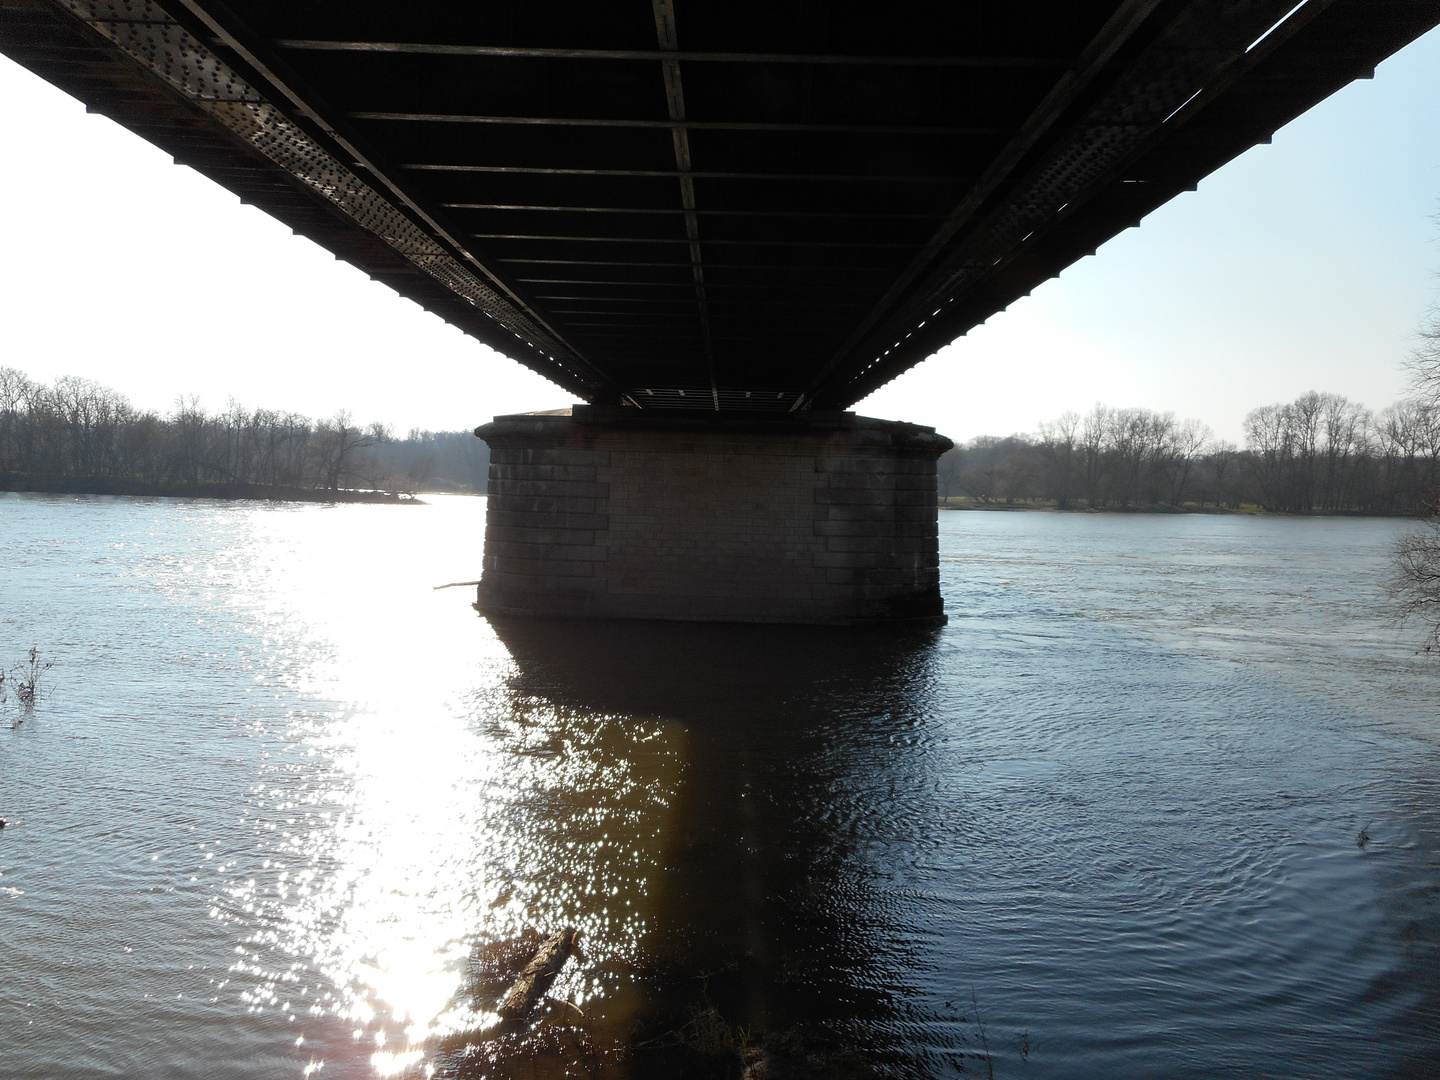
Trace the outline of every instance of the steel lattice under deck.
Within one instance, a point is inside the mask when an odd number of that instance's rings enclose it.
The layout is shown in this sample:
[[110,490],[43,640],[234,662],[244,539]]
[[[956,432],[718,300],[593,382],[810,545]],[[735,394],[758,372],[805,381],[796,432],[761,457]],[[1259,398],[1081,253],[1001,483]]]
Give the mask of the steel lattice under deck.
[[297,4],[272,0],[0,0],[0,49],[443,317],[588,400],[658,408],[780,411],[850,405],[1010,303],[1377,63],[1440,21],[1440,0],[1037,0],[1005,4],[898,5],[784,0],[533,0],[477,4]]

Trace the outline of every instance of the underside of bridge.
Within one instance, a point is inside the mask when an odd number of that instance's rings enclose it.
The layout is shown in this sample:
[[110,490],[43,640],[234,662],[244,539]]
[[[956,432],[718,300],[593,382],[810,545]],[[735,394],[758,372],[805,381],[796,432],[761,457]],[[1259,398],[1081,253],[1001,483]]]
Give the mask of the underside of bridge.
[[[733,432],[826,427],[828,420],[1115,235],[1440,22],[1440,0],[1060,0],[879,6],[850,0],[495,0],[489,3],[298,3],[280,0],[0,0],[0,50],[436,314],[599,407],[582,425],[593,440],[601,416],[678,435],[685,422]],[[539,540],[518,560],[550,566],[553,550]],[[495,498],[518,497],[503,475],[491,479]]]

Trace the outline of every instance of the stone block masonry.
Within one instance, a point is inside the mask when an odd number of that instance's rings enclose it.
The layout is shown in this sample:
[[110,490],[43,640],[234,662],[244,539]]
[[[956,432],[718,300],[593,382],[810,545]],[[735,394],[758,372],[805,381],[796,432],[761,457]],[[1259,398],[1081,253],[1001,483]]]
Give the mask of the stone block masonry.
[[771,419],[708,413],[659,415],[631,408],[578,406],[564,413],[501,416],[475,432],[491,446],[484,566],[477,605],[484,612],[508,615],[831,624],[944,620],[938,582],[936,459],[953,444],[929,428],[838,413],[805,413]]

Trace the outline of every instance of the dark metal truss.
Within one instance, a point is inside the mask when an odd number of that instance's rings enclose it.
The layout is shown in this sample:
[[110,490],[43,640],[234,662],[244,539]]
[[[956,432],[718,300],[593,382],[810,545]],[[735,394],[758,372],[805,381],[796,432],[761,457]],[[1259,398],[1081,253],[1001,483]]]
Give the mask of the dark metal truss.
[[859,0],[656,0],[597,6],[584,0],[497,0],[493,3],[299,5],[270,0],[0,0],[0,50],[483,341],[587,399],[655,408],[776,411],[849,406],[1032,289],[1374,65],[1440,21],[1440,0],[1108,0],[1028,0],[1006,5],[903,5],[881,10]]

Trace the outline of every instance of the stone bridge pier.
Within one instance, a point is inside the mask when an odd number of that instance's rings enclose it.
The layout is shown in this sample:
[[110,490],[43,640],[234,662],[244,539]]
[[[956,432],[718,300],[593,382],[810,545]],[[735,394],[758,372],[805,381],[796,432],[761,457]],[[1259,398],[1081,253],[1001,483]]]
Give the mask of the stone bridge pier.
[[632,408],[578,405],[568,411],[502,416],[475,431],[491,448],[484,568],[476,607],[488,614],[849,625],[895,621],[944,622],[938,582],[936,459],[954,444],[930,428],[836,413],[806,412],[772,419],[708,413],[658,415]]

